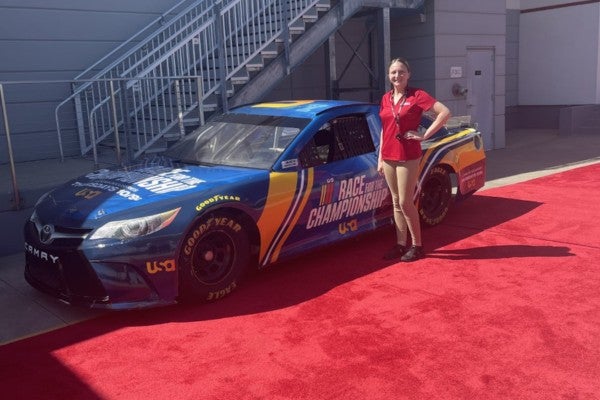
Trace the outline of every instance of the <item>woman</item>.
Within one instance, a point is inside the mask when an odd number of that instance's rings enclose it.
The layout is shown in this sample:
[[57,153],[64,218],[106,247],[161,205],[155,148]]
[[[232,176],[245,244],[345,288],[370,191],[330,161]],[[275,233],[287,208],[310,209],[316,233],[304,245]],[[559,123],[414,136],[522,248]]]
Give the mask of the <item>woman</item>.
[[[421,240],[421,232],[419,214],[413,200],[418,177],[421,148],[420,142],[428,139],[444,125],[450,116],[450,109],[423,90],[409,87],[410,69],[408,62],[402,58],[396,58],[389,63],[388,77],[393,89],[382,96],[380,107],[380,114],[382,125],[378,165],[378,172],[384,175],[392,196],[395,226],[396,226],[396,245],[383,255],[385,259],[399,258],[403,261],[414,261],[424,257],[424,253]],[[417,131],[423,112],[432,110],[437,117],[421,137]],[[411,247],[407,246],[408,232],[411,237]]]

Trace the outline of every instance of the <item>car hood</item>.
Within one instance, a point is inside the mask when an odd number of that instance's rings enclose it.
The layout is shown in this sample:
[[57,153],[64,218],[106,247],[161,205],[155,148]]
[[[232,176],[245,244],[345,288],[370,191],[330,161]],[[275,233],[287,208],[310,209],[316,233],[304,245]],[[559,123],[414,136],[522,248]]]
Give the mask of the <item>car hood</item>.
[[[187,197],[196,199],[215,190],[235,184],[251,181],[265,175],[269,171],[246,168],[189,165],[162,160],[151,164],[140,164],[118,168],[98,170],[79,177],[49,192],[36,206],[36,212],[58,225],[73,226],[95,225],[94,220],[104,219],[109,216],[139,207],[151,208],[159,203],[182,205]],[[166,211],[164,207],[157,207],[156,212]]]

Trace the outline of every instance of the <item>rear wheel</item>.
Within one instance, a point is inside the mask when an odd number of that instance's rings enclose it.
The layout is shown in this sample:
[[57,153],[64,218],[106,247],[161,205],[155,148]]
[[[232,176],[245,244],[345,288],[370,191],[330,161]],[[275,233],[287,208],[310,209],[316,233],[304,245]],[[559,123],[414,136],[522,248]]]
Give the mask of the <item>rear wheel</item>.
[[419,196],[419,212],[422,222],[428,226],[433,226],[438,224],[444,219],[448,212],[450,206],[452,195],[452,186],[449,172],[444,168],[438,165],[432,168],[429,172],[421,188]]
[[248,238],[242,222],[238,217],[223,213],[215,212],[204,217],[195,224],[185,237],[181,250],[179,260],[179,295],[182,300],[213,301],[221,298],[227,295],[236,288],[247,271],[250,258],[250,247]]

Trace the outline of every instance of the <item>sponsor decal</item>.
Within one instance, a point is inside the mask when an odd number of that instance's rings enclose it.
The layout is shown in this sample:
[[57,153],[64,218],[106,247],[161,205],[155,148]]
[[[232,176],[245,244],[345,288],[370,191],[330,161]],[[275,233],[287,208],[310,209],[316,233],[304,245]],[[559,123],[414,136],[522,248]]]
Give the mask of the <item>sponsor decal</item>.
[[234,201],[238,202],[242,200],[239,196],[229,195],[215,195],[210,198],[201,202],[195,207],[196,211],[200,211],[206,207],[213,204],[220,202],[227,201]]
[[189,170],[181,169],[173,169],[173,170],[148,178],[136,182],[135,185],[146,189],[154,193],[161,194],[176,192],[192,189],[204,181],[200,179],[183,174],[183,172],[189,172]]
[[[377,178],[371,181],[366,181],[366,175],[359,176],[335,182],[330,180],[321,187],[321,193],[319,206],[310,210],[306,229],[310,229],[324,225],[328,223],[339,221],[362,213],[374,210],[381,207],[389,192],[387,187],[383,178]],[[352,224],[339,229],[347,232],[348,228],[352,229]],[[335,193],[337,187],[337,197]]]
[[43,261],[49,262],[52,264],[57,264],[59,261],[59,257],[47,252],[41,250],[25,242],[24,246],[25,248],[25,252]]
[[485,184],[485,171],[484,162],[480,161],[468,167],[464,168],[460,175],[460,185],[461,193],[468,193],[481,187]]
[[299,164],[299,163],[298,159],[292,159],[288,160],[283,160],[282,163],[282,168],[286,169],[289,168],[297,168]]
[[[186,174],[190,170],[184,169],[173,169],[166,167],[152,167],[134,171],[117,171],[102,169],[88,174],[85,176],[93,182],[74,182],[73,186],[78,187],[91,188],[111,192],[115,192],[120,196],[133,201],[138,201],[142,197],[135,193],[141,188],[157,194],[163,194],[188,190],[196,187],[205,181]],[[149,172],[154,174],[148,178]]]
[[98,190],[93,190],[89,188],[84,188],[75,193],[76,198],[77,197],[82,197],[85,199],[91,199],[101,194],[103,192]]
[[174,259],[169,259],[162,261],[150,261],[146,262],[146,269],[149,274],[155,274],[161,272],[174,272],[176,269],[176,264]]
[[343,235],[351,231],[357,231],[358,229],[358,223],[357,219],[352,219],[352,220],[345,222],[340,223],[338,227],[338,230],[341,235]]

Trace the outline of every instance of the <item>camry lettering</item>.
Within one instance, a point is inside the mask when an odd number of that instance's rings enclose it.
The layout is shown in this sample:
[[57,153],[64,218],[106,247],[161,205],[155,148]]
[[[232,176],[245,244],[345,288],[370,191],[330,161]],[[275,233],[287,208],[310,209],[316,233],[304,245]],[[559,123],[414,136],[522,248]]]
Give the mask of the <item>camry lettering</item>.
[[39,249],[25,242],[25,251],[30,254],[40,259],[41,260],[49,262],[53,264],[55,264],[59,261],[59,257],[46,252]]

